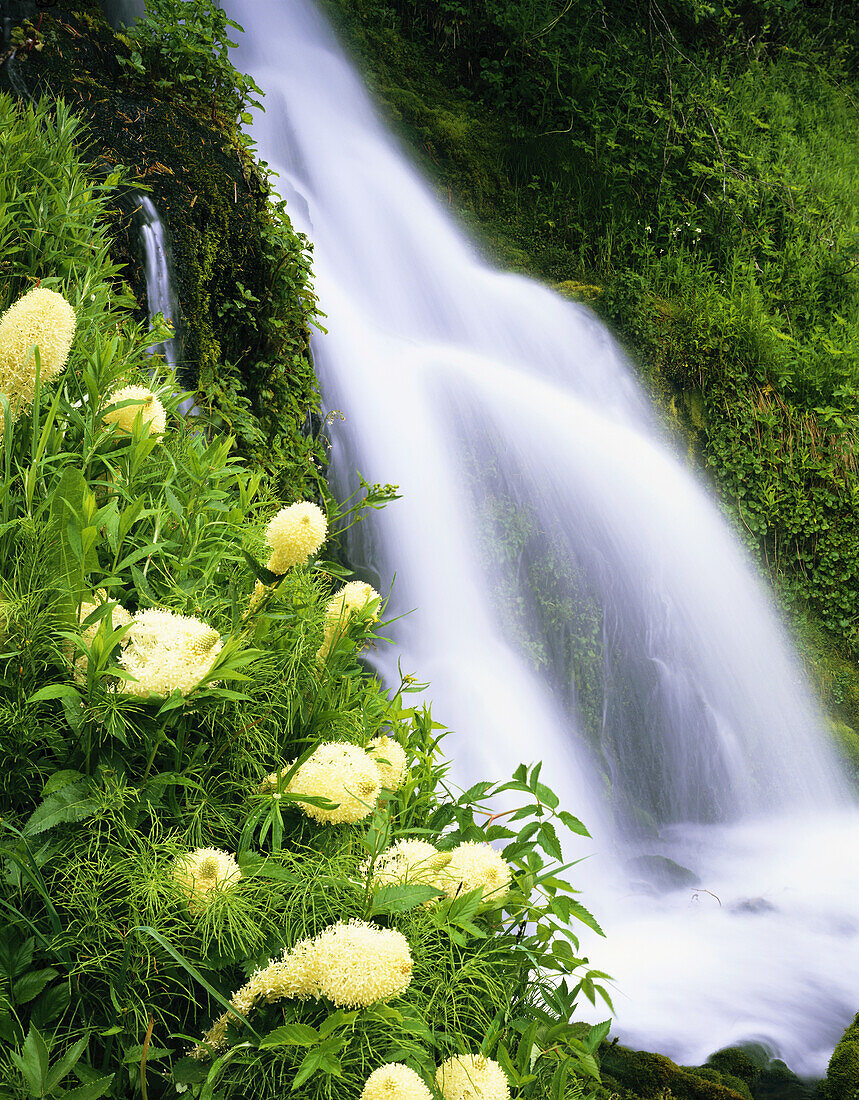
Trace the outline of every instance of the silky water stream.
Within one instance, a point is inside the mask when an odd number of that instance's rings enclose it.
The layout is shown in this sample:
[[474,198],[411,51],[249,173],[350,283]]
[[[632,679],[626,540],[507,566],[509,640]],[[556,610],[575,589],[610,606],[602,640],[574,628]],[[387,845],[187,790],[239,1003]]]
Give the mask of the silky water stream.
[[728,1044],[758,1041],[802,1074],[820,1074],[843,1027],[859,1007],[859,814],[799,666],[764,588],[708,495],[674,457],[616,344],[588,312],[531,281],[490,267],[389,135],[327,24],[306,0],[227,0],[228,13],[246,28],[236,63],[266,91],[265,110],[253,127],[261,154],[277,171],[293,222],[313,240],[316,282],[329,334],[315,339],[315,358],[327,404],[347,417],[333,436],[333,472],[343,496],[354,490],[356,468],[369,482],[398,482],[403,498],[363,525],[357,553],[389,602],[397,649],[375,656],[382,674],[395,685],[401,668],[430,680],[435,715],[453,728],[446,745],[461,781],[506,777],[520,761],[544,760],[544,777],[594,834],[568,843],[583,901],[600,917],[608,936],[585,943],[593,964],[616,977],[617,1032],[624,1041],[694,1065]]

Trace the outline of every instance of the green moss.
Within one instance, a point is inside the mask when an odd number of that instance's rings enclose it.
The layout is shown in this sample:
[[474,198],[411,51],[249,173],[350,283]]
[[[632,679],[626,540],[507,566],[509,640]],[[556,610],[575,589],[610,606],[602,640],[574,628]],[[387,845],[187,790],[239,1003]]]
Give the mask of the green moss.
[[607,1088],[618,1092],[624,1099],[657,1100],[669,1096],[676,1100],[737,1100],[740,1096],[747,1100],[746,1094],[729,1087],[721,1080],[718,1071],[712,1070],[713,1080],[708,1072],[681,1068],[663,1055],[630,1050],[615,1044],[602,1047],[600,1060],[604,1083]]
[[825,1094],[828,1100],[855,1100],[859,1093],[859,1013],[846,1030],[837,1045],[830,1060],[825,1081]]
[[762,1071],[762,1064],[769,1060],[761,1051],[761,1056],[756,1060],[746,1050],[734,1047],[725,1049],[717,1052],[708,1059],[708,1064],[727,1076],[742,1080],[749,1087],[753,1087]]

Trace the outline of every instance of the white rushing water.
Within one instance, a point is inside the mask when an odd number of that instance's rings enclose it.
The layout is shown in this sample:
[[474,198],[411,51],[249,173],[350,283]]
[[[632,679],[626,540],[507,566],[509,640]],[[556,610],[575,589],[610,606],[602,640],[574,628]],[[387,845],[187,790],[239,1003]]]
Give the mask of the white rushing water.
[[[175,371],[180,367],[183,342],[179,334],[180,312],[174,269],[166,229],[154,203],[147,195],[138,194],[134,197],[137,204],[136,214],[143,253],[149,319],[153,322],[160,313],[174,328],[174,336],[152,346],[149,350],[150,354],[160,355],[168,367]],[[193,396],[189,395],[178,404],[178,412],[184,415],[198,415],[199,411]],[[123,17],[130,22],[130,13],[125,12]]]
[[[138,207],[136,214],[144,257],[144,271],[146,280],[148,313],[152,321],[159,313],[177,329],[179,319],[179,308],[165,228],[154,204],[148,196],[139,194],[135,196]],[[177,368],[180,354],[180,339],[175,336],[154,346],[150,351],[161,355],[170,368]]]
[[[227,10],[246,30],[236,63],[266,91],[266,110],[253,127],[262,155],[277,171],[293,220],[314,242],[316,282],[329,332],[313,346],[326,402],[347,416],[334,438],[333,469],[344,495],[354,489],[356,468],[371,482],[398,482],[404,498],[364,525],[363,555],[400,618],[389,630],[399,646],[377,660],[390,683],[398,683],[396,664],[430,681],[435,714],[455,730],[445,745],[462,780],[507,776],[520,761],[545,760],[544,777],[591,827],[595,839],[570,842],[569,857],[591,856],[576,872],[586,901],[606,926],[607,939],[587,943],[594,964],[616,976],[617,1031],[625,1041],[694,1064],[731,1042],[761,1041],[801,1073],[820,1073],[841,1030],[859,1006],[859,925],[856,911],[859,820],[796,662],[765,592],[712,502],[659,436],[643,396],[608,333],[586,312],[536,283],[489,267],[390,137],[326,24],[306,0],[228,0]],[[675,859],[699,888],[672,879],[669,862]],[[548,616],[539,596],[549,590],[558,613]]]

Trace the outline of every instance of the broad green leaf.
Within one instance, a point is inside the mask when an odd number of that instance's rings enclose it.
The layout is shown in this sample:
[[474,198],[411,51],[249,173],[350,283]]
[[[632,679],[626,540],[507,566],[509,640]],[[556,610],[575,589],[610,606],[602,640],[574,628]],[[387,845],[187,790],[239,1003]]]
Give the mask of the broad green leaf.
[[404,884],[383,886],[373,894],[369,916],[406,912],[436,898],[443,896],[443,892],[427,884]]
[[63,1100],[97,1100],[104,1095],[112,1085],[114,1078],[114,1073],[94,1081],[77,1087],[69,1091],[64,1094]]
[[13,998],[15,1003],[19,1005],[24,1004],[38,996],[49,982],[59,975],[59,971],[50,966],[41,970],[28,972],[15,982],[13,989]]
[[38,1030],[31,1025],[23,1047],[21,1060],[25,1077],[32,1094],[38,1098],[44,1095],[49,1063],[49,1052],[44,1040]]
[[64,683],[58,683],[45,686],[37,691],[28,698],[27,702],[30,703],[61,698],[67,698],[76,700],[79,704],[81,701],[81,694],[75,687],[70,684]]
[[24,837],[31,837],[43,833],[59,824],[80,821],[92,816],[98,808],[98,803],[90,797],[90,786],[79,783],[73,783],[66,786],[42,802],[28,819],[23,831]]
[[294,1023],[281,1026],[264,1036],[260,1043],[260,1049],[266,1049],[281,1046],[310,1046],[318,1042],[320,1038],[319,1032],[310,1025],[299,1023]]
[[86,1034],[70,1047],[58,1062],[49,1070],[46,1086],[46,1090],[49,1094],[71,1071],[80,1059],[88,1044],[88,1037]]

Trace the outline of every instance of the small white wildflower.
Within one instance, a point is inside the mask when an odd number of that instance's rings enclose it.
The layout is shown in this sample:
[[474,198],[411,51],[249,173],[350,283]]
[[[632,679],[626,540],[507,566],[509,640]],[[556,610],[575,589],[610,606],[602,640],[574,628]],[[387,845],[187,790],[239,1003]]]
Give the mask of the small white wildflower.
[[367,1007],[381,1001],[388,1001],[402,994],[410,984],[413,964],[408,942],[400,932],[357,920],[339,923],[324,930],[313,943],[319,992],[340,1008]]
[[467,841],[452,849],[450,861],[444,869],[439,886],[452,898],[482,887],[484,900],[495,903],[500,902],[509,891],[511,879],[511,869],[502,856],[487,843]]
[[227,890],[241,879],[242,873],[233,854],[214,848],[200,848],[190,853],[178,856],[174,865],[173,876],[188,900],[191,911],[199,911],[211,902],[217,893]]
[[[431,843],[418,839],[406,838],[397,841],[382,852],[376,860],[373,869],[373,885],[426,884],[442,889],[440,882],[440,874],[451,861],[451,853],[442,853]],[[369,859],[362,868],[364,874],[369,873]]]
[[[321,744],[293,775],[285,789],[292,794],[326,798],[337,805],[330,807],[322,807],[300,802],[296,804],[306,815],[320,822],[332,824],[355,823],[369,815],[376,805],[381,789],[381,778],[379,767],[363,749],[346,742],[329,742]],[[268,776],[260,787],[261,793],[275,792],[281,778],[292,765],[288,763],[284,768]]]
[[44,386],[62,372],[66,364],[75,332],[76,318],[74,310],[62,295],[46,288],[33,288],[9,307],[0,317],[0,391],[7,396],[14,411],[17,401],[28,407],[32,403],[35,391],[36,367],[34,347],[38,347],[40,385]]
[[178,689],[183,696],[188,695],[210,671],[223,646],[219,633],[201,620],[161,609],[151,609],[135,614],[127,636],[129,641],[120,659],[120,664],[135,677],[135,681],[122,681],[119,691],[145,698],[151,695],[166,697]]
[[[317,652],[317,658],[320,662],[325,660],[337,640],[345,633],[352,618],[381,601],[379,594],[368,583],[357,581],[348,583],[328,601],[326,609],[323,643]],[[374,612],[373,619],[377,618]]]
[[385,735],[381,735],[374,738],[368,743],[367,750],[378,766],[384,788],[393,791],[398,790],[405,780],[407,772],[407,759],[405,751],[398,741]]

